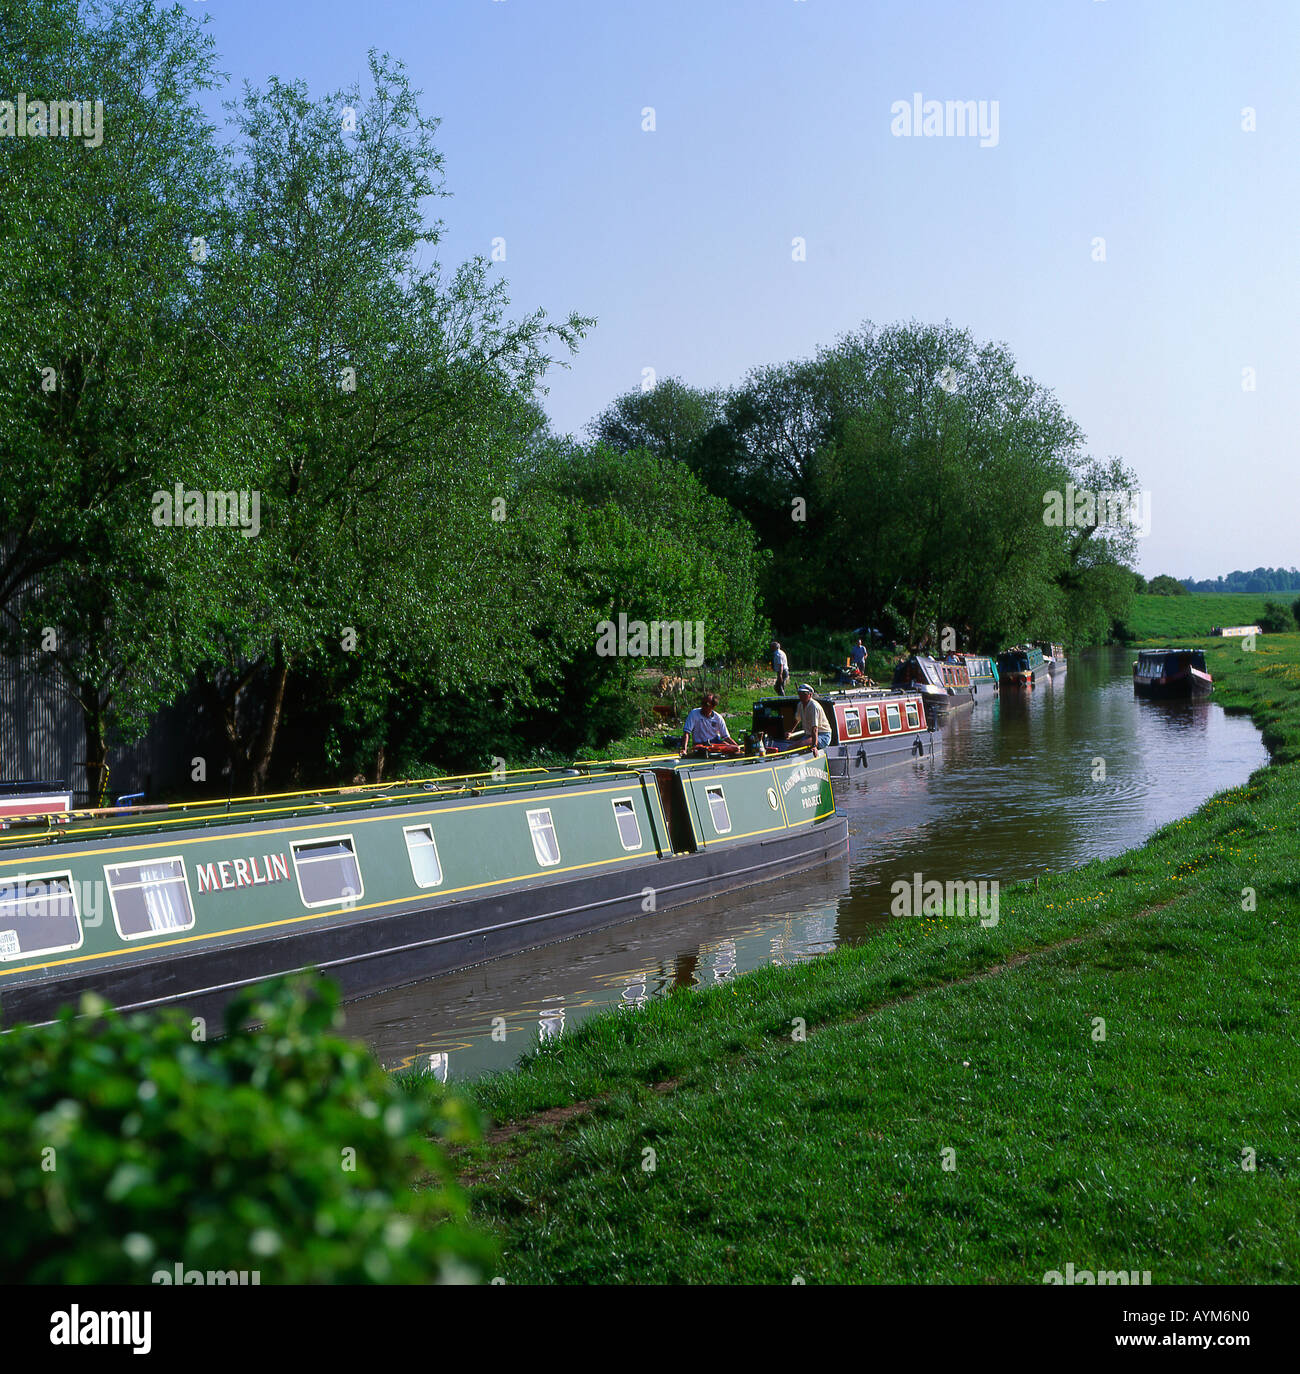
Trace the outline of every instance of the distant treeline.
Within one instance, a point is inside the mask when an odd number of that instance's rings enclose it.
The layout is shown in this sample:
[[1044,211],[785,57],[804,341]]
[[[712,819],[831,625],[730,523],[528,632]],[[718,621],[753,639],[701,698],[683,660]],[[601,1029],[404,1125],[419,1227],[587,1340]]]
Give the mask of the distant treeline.
[[1237,570],[1216,579],[1197,580],[1189,578],[1178,579],[1189,592],[1206,593],[1245,593],[1260,594],[1264,593],[1300,591],[1300,568],[1270,568],[1260,567],[1250,571]]

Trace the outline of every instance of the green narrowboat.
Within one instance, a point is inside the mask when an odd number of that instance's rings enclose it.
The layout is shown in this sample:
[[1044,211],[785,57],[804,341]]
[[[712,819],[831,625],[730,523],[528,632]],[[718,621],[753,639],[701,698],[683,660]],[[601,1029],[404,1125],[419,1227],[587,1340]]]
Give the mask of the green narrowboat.
[[691,760],[670,757],[233,800],[5,818],[0,822],[0,1025],[45,1021],[89,991],[126,1010],[176,1003],[206,1015],[250,983],[311,966],[328,973],[350,998],[411,982],[838,858],[847,848],[847,825],[836,813],[826,758],[797,755]]

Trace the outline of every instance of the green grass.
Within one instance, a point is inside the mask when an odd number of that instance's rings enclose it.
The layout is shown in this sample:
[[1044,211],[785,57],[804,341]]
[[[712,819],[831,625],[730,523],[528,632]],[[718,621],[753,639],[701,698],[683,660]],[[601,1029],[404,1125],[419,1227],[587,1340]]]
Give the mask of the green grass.
[[[1154,1283],[1300,1280],[1300,1053],[1295,1026],[1300,905],[1300,761],[1267,768],[1127,854],[1003,893],[997,927],[949,918],[897,920],[877,939],[796,967],[762,969],[724,987],[672,996],[638,1013],[603,1014],[537,1051],[518,1069],[469,1086],[488,1119],[518,1128],[462,1157],[477,1217],[500,1237],[508,1282],[1039,1282],[1051,1268],[1150,1269]],[[1257,654],[1215,641],[1210,665],[1224,701],[1252,712],[1281,759],[1300,760],[1300,635],[1262,638]],[[807,1027],[806,1040],[793,1039],[795,1017]]]
[[1206,636],[1212,627],[1255,624],[1263,612],[1266,600],[1289,606],[1295,598],[1294,594],[1278,593],[1269,596],[1237,593],[1211,594],[1191,594],[1179,596],[1141,594],[1134,597],[1125,625],[1128,637],[1141,640],[1179,641]]

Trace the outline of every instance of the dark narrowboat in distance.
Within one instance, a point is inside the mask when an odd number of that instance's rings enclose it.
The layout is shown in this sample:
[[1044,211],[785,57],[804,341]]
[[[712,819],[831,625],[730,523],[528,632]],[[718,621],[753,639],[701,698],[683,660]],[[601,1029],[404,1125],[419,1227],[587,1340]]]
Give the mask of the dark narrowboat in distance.
[[1038,682],[1049,678],[1050,672],[1041,649],[1035,646],[1019,646],[999,654],[997,661],[1000,681],[1004,688],[1033,688]]
[[347,997],[363,995],[583,933],[725,890],[822,864],[845,854],[848,825],[835,809],[827,759],[799,749],[786,756],[690,760],[671,757],[264,797],[6,819],[0,825],[0,1024],[43,1021],[91,991],[127,1011],[177,1002],[199,1014],[215,1011],[241,987],[312,965],[338,981]]
[[1207,668],[1204,651],[1170,648],[1141,650],[1133,666],[1134,693],[1155,698],[1204,697],[1211,694],[1213,683]]
[[941,721],[949,711],[972,705],[974,700],[974,691],[965,664],[939,661],[928,655],[911,655],[895,667],[893,685],[895,689],[915,691],[922,696],[937,720]]
[[[841,778],[864,768],[932,756],[936,737],[919,693],[881,688],[864,688],[826,693],[817,697],[831,725],[832,740],[828,750],[831,776]],[[794,728],[797,698],[769,697],[754,703],[751,728],[755,736],[763,736],[778,753]]]

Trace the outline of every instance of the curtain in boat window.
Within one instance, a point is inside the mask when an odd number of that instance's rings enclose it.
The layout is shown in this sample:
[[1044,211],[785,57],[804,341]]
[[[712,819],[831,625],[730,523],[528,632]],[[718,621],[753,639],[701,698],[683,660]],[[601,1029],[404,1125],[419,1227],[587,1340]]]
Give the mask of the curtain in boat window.
[[318,841],[296,843],[291,846],[303,903],[308,906],[326,905],[336,902],[350,902],[363,895],[363,885],[351,837],[347,836]]
[[178,858],[166,858],[143,863],[106,866],[105,871],[110,896],[119,928],[124,938],[188,929],[195,923],[183,862]]

